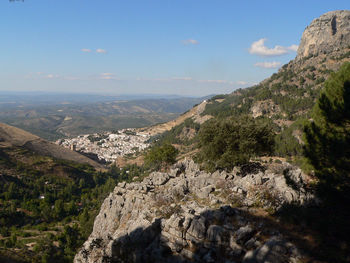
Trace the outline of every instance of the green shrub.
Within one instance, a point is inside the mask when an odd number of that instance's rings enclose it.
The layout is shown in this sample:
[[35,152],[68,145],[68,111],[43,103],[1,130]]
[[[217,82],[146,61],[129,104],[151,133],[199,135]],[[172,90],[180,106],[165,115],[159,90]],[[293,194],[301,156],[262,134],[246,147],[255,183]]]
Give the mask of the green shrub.
[[145,165],[153,169],[157,169],[164,168],[176,162],[176,157],[178,153],[178,151],[175,147],[168,143],[165,144],[160,146],[153,147],[146,155],[145,158]]
[[235,166],[247,163],[250,159],[252,157],[270,154],[273,148],[274,140],[274,134],[270,125],[262,120],[258,120],[248,117],[241,117],[237,118],[232,118],[221,120],[214,119],[209,121],[202,126],[199,132],[199,143],[200,151],[198,155],[198,160],[204,164],[205,168],[212,171],[216,169],[231,169]]

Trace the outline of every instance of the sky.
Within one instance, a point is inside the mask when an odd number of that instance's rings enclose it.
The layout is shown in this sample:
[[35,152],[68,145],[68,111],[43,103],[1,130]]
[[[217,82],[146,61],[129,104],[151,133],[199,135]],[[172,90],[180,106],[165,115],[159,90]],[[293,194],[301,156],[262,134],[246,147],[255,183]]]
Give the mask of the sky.
[[349,0],[297,0],[291,1],[257,0],[66,0],[0,0],[0,91],[32,91],[111,94],[171,94],[191,96],[202,96],[212,94],[230,93],[236,89],[255,85],[278,70],[281,66],[295,57],[298,44],[305,28],[311,21],[326,12],[330,11],[350,8]]

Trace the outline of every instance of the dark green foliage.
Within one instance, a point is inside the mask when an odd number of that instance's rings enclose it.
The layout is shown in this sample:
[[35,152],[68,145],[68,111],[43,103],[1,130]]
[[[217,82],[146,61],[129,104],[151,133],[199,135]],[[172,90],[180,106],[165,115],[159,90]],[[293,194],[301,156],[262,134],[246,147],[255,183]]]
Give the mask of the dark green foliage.
[[349,197],[350,183],[350,63],[345,63],[337,73],[332,74],[330,78],[325,82],[323,91],[313,110],[312,115],[313,120],[305,126],[305,143],[304,152],[307,159],[313,167],[315,171],[315,175],[320,179],[320,187],[328,190],[323,193],[334,191]]
[[269,154],[271,153],[273,146],[273,142],[274,135],[271,126],[263,120],[258,120],[247,117],[240,117],[238,118],[231,118],[222,120],[214,119],[209,121],[202,126],[199,132],[199,142],[200,150],[198,158],[204,165],[207,169],[212,171],[216,169],[232,169],[234,166],[248,163],[251,157]]
[[300,119],[295,122],[289,127],[287,127],[280,133],[276,135],[275,140],[275,146],[274,151],[277,156],[287,157],[296,156],[302,156],[303,153],[302,146],[296,136],[302,131],[305,120],[304,119]]
[[160,146],[156,146],[152,148],[151,149],[146,155],[145,158],[145,165],[151,168],[152,169],[156,169],[165,168],[172,164],[176,162],[176,157],[178,153],[178,151],[175,147],[168,143],[167,143]]
[[210,101],[214,101],[218,99],[225,99],[228,95],[223,94],[220,94],[216,95],[211,98],[210,97]]
[[345,58],[349,58],[350,56],[350,51],[347,52],[335,58],[334,59],[338,61],[344,59]]
[[90,141],[90,142],[94,142],[102,140],[107,138],[109,136],[106,134],[100,134],[96,135],[89,135],[88,138]]
[[136,135],[136,132],[131,130],[126,130],[125,133],[127,135]]
[[[98,172],[88,165],[83,165],[72,162],[34,155],[27,151],[19,148],[0,149],[0,163],[2,171],[0,189],[0,234],[4,239],[0,239],[0,259],[3,252],[2,248],[8,248],[11,255],[13,249],[25,248],[21,237],[31,236],[28,232],[19,232],[24,228],[30,231],[40,231],[43,236],[38,236],[37,232],[31,237],[37,244],[35,248],[35,257],[28,252],[24,252],[23,262],[71,262],[77,250],[87,238],[91,232],[95,218],[102,202],[105,198],[114,188],[116,183],[124,180],[129,181],[136,176],[141,177],[145,174],[143,168],[133,165],[120,169],[114,166],[107,172]],[[45,237],[45,233],[57,230],[57,235]],[[24,163],[19,160],[28,158],[32,162]],[[68,225],[64,230],[56,227],[60,225]],[[59,241],[59,247],[53,245],[53,241]],[[16,159],[11,157],[14,153],[21,158]],[[17,176],[11,176],[15,172]],[[11,175],[7,175],[9,170]]]
[[[209,115],[221,117],[226,117],[239,113],[237,114],[243,113],[245,114],[249,112],[250,106],[250,100],[246,99],[244,105],[243,104],[241,108],[234,107],[242,103],[243,95],[231,94],[225,98],[222,102],[213,101],[209,104],[207,104],[205,109],[202,115]],[[252,88],[236,91],[244,94],[246,98],[254,93],[255,96],[256,89],[257,88],[253,87]]]
[[323,77],[319,77],[318,79],[317,77],[315,84],[317,85],[322,83],[325,82],[325,78]]
[[129,182],[129,183],[133,181],[136,176],[139,180],[143,179],[143,178],[148,175],[148,171],[142,166],[138,166],[135,164],[130,164],[128,165],[127,165],[121,169],[120,169],[114,165],[112,165],[110,169],[110,173],[118,178],[118,181],[124,181]]

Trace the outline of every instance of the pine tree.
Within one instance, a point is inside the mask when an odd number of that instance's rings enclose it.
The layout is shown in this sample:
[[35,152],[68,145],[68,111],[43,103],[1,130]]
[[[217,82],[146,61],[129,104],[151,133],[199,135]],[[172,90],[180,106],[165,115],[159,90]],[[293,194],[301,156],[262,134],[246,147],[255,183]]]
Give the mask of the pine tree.
[[350,197],[349,191],[350,187],[350,63],[345,63],[337,73],[333,73],[325,83],[324,88],[312,112],[312,121],[304,127],[305,140],[304,153],[308,161],[312,166],[319,181],[320,188],[324,190],[323,193],[328,195],[336,192]]

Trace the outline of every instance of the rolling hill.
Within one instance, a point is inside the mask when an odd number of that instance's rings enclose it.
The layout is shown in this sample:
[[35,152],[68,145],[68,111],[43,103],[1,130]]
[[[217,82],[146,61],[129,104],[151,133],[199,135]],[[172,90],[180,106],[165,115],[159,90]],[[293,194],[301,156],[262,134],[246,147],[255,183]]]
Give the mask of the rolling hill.
[[205,98],[188,98],[184,97],[166,98],[127,98],[104,97],[98,96],[94,98],[82,95],[80,100],[78,95],[69,97],[58,94],[56,100],[53,95],[47,96],[47,101],[41,96],[24,96],[26,95],[7,96],[0,94],[0,121],[25,130],[44,138],[53,141],[65,137],[72,137],[83,134],[110,131],[126,128],[138,128],[165,122],[169,121],[175,118],[180,114],[202,101]]
[[19,147],[33,152],[39,155],[47,156],[52,157],[56,159],[61,159],[79,163],[86,164],[90,165],[96,169],[100,170],[105,168],[103,166],[88,158],[78,153],[62,147],[55,144],[47,141],[37,136],[25,131],[15,127],[2,123],[0,123],[0,147],[3,148]]

